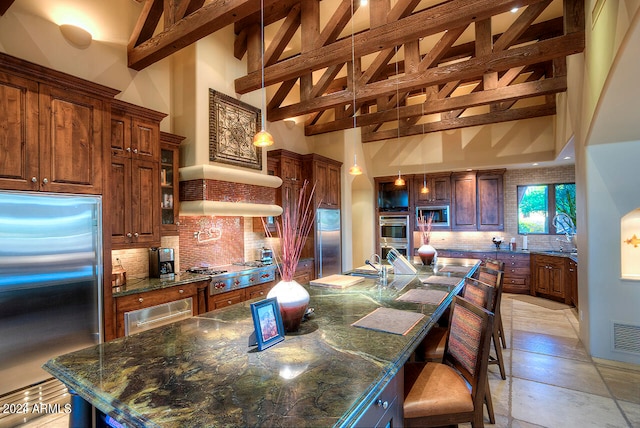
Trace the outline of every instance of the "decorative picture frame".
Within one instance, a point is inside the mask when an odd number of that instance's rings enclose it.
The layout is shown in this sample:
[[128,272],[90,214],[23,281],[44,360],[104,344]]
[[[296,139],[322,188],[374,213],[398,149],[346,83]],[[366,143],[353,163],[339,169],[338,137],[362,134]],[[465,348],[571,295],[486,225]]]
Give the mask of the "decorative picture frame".
[[254,169],[262,170],[262,148],[253,145],[253,137],[261,128],[261,110],[253,106],[209,88],[209,160]]
[[284,328],[279,309],[279,306],[276,298],[271,298],[250,304],[254,325],[254,332],[256,341],[259,352],[284,340]]

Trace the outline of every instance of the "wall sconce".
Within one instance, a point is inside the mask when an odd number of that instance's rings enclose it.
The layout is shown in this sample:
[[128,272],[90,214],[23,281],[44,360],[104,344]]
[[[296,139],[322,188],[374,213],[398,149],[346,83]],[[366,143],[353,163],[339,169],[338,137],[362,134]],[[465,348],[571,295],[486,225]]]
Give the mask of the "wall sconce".
[[68,24],[64,24],[59,26],[60,31],[64,38],[66,40],[72,45],[80,49],[85,49],[91,44],[92,40],[92,36],[89,32],[84,29],[74,25]]

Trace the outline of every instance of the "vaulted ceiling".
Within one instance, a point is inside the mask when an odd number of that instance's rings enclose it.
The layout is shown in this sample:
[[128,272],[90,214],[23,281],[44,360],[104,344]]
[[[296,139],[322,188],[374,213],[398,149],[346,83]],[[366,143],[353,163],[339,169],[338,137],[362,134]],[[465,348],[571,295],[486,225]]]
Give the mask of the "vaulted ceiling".
[[[234,54],[239,60],[246,57],[247,75],[235,80],[236,93],[244,94],[268,85],[271,95],[267,107],[267,117],[270,122],[299,116],[304,119],[306,136],[358,127],[362,129],[362,142],[368,142],[459,128],[556,114],[555,94],[567,90],[566,56],[583,51],[585,43],[584,22],[584,0],[371,0],[366,6],[358,0],[272,0],[257,0],[135,0],[142,3],[142,10],[128,45],[129,67],[140,70],[231,24],[236,34]],[[14,0],[0,0],[0,13],[4,13]],[[265,44],[261,44],[263,27]]]

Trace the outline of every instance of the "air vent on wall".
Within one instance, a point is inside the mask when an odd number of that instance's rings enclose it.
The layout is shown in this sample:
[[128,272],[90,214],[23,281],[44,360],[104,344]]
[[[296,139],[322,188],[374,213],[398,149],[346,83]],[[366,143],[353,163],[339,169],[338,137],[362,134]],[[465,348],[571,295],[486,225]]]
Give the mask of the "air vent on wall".
[[640,326],[636,325],[623,324],[618,322],[613,322],[612,325],[613,335],[612,333],[613,341],[613,350],[615,351],[640,354]]

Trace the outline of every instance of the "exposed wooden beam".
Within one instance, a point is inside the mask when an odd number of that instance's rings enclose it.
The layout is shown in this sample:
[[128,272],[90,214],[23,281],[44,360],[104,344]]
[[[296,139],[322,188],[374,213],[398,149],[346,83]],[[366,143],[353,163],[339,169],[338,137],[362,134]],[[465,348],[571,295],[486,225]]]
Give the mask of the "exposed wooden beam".
[[[384,49],[389,48],[452,28],[468,25],[477,20],[486,19],[509,10],[513,7],[536,3],[543,0],[453,0],[378,27],[357,35],[354,39],[356,54],[359,57]],[[292,78],[305,72],[319,70],[335,64],[348,61],[351,56],[351,38],[345,38],[329,45],[282,61],[265,69],[265,80],[268,85]],[[253,72],[244,77],[236,79],[235,84],[236,92],[243,94],[258,89],[261,81],[260,73]]]
[[160,20],[163,10],[163,0],[146,0],[130,37],[128,44],[128,49],[132,49],[137,45],[151,38]]
[[[497,71],[505,71],[511,68],[543,62],[584,51],[584,33],[574,33],[529,45],[498,52],[492,54],[438,67],[434,67],[410,76],[400,76],[397,80],[398,90],[405,91],[415,90],[429,86],[443,84],[453,80],[464,80],[478,77],[488,72]],[[294,104],[269,111],[270,120],[280,120],[329,108],[342,104],[348,103],[354,96],[348,91],[339,91],[334,93],[302,103]],[[396,83],[386,80],[369,84],[362,88],[358,88],[357,99],[363,101],[373,100],[382,95],[391,96],[396,90]]]
[[[260,0],[213,0],[199,9],[179,20],[175,24],[147,40],[135,46],[129,46],[128,53],[128,64],[131,69],[140,70],[178,51],[202,38],[207,36],[237,20],[250,15],[260,10]],[[278,2],[280,0],[265,0],[265,6]]]
[[[521,108],[451,119],[446,119],[436,122],[417,125],[400,130],[400,137],[424,134],[428,133],[496,123],[528,119],[533,118],[554,115],[556,114],[556,108],[555,99],[543,105]],[[388,130],[367,134],[362,133],[362,142],[365,143],[384,140],[394,140],[398,135],[398,130]]]
[[[521,99],[567,91],[567,80],[564,76],[544,80],[529,82],[457,96],[440,99],[429,99],[423,104],[417,104],[401,107],[397,109],[360,115],[356,119],[357,126],[367,126],[396,120],[398,116],[402,119],[444,112],[461,108],[474,107],[499,102]],[[351,120],[337,120],[332,122],[305,127],[305,135],[314,135],[332,131],[348,129],[353,125]]]
[[16,0],[0,0],[0,16],[4,15],[9,8],[14,2]]

